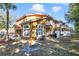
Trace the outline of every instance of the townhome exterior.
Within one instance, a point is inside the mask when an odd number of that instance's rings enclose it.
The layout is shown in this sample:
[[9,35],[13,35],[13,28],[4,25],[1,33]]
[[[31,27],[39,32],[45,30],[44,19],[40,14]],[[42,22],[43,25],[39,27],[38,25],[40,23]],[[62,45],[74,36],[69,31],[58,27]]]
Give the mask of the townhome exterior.
[[16,21],[15,28],[16,34],[18,34],[21,38],[22,40],[22,38],[27,39],[31,40],[29,41],[36,40],[37,40],[44,36],[48,36],[48,35],[52,34],[52,32],[56,30],[60,30],[61,32],[63,25],[64,27],[64,23],[61,21],[54,20],[51,16],[44,14],[29,14],[25,15],[20,18]]
[[55,26],[54,20],[51,16],[43,14],[27,14],[29,15],[25,15],[21,17],[21,18],[16,21],[16,25],[15,30],[16,28],[16,33],[20,35],[20,37],[27,39],[28,39],[32,40],[30,41],[38,39],[43,36],[47,34],[47,33],[52,31]]

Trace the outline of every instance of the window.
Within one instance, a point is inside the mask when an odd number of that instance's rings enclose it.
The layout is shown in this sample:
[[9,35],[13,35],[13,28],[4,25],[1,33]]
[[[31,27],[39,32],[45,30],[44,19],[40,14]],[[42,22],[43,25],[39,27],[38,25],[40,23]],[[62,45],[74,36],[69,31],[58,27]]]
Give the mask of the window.
[[30,35],[30,28],[28,24],[25,24],[23,27],[23,36],[25,37],[29,37]]
[[36,31],[36,35],[43,35],[44,31],[43,33],[42,25],[40,24],[38,24],[37,27]]
[[25,30],[26,29],[29,29],[29,24],[28,26],[27,24],[23,26]]
[[31,34],[27,33],[24,33],[24,36],[29,36]]
[[38,28],[42,28],[42,24],[38,24],[37,27]]
[[37,32],[36,35],[43,35],[43,32]]

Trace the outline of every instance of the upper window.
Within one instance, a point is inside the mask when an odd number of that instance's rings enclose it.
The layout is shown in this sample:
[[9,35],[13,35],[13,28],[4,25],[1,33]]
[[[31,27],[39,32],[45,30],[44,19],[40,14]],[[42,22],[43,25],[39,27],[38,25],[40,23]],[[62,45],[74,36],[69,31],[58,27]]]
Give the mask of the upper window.
[[38,24],[37,26],[38,30],[40,28],[42,28],[42,24]]
[[24,28],[29,28],[29,26],[28,25],[24,25]]

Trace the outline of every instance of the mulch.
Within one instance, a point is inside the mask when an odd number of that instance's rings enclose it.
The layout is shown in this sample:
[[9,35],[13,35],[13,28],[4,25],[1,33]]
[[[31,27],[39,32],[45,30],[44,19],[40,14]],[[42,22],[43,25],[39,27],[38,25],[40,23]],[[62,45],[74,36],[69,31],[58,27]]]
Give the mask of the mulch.
[[7,44],[9,42],[5,41],[0,41],[0,44]]
[[5,41],[6,40],[2,40],[1,39],[0,44],[8,44],[13,42],[15,41],[11,40]]

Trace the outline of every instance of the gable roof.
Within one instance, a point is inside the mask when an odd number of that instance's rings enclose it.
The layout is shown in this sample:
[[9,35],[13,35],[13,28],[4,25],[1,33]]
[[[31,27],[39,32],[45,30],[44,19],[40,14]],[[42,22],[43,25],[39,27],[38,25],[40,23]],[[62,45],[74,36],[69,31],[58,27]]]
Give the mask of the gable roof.
[[25,15],[20,18],[15,22],[17,22],[25,18],[32,16],[41,17],[41,18],[46,17],[49,15],[41,14],[27,14],[29,15]]

